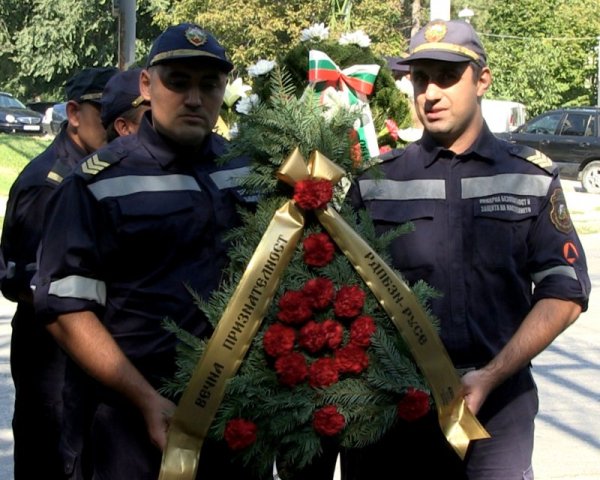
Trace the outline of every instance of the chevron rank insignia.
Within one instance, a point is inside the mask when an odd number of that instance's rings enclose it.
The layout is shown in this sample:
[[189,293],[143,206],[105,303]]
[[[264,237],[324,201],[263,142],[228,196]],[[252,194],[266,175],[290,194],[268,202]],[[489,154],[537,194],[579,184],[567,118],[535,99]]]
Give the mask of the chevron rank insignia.
[[555,170],[555,166],[550,158],[541,152],[531,147],[523,145],[514,145],[511,149],[512,153],[526,160],[551,173]]
[[86,160],[86,161],[82,163],[81,167],[81,171],[89,175],[95,175],[110,165],[110,163],[100,160],[96,154],[94,154]]

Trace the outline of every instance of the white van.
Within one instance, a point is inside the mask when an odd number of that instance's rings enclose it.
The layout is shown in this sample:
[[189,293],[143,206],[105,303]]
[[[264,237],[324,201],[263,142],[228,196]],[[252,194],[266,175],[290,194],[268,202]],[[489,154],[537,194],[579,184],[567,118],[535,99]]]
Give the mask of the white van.
[[484,98],[482,101],[482,110],[483,116],[490,130],[495,133],[512,131],[525,122],[526,118],[526,108],[524,104],[518,102],[502,100],[488,99]]

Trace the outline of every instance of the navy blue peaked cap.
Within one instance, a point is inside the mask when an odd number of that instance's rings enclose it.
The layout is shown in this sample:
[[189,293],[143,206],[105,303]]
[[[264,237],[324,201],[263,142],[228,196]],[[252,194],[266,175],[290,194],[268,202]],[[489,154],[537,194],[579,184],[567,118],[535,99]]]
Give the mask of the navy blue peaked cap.
[[471,61],[481,66],[485,66],[487,62],[485,50],[478,35],[470,24],[462,20],[435,20],[430,22],[421,29],[410,39],[409,56],[399,61],[399,64],[409,64],[414,61],[423,59],[438,60],[450,62],[462,62]]
[[73,100],[78,102],[89,101],[99,103],[105,86],[109,79],[115,75],[119,70],[114,67],[93,67],[86,68],[71,77],[65,84],[65,89],[67,100]]
[[149,67],[172,60],[191,59],[201,59],[205,60],[207,64],[212,64],[216,66],[226,73],[230,72],[233,68],[233,65],[228,58],[225,50],[212,34],[203,29],[199,26],[191,23],[184,23],[169,27],[157,37],[152,46],[149,54],[146,66]]
[[141,68],[134,68],[129,70],[120,72],[113,76],[107,83],[104,89],[102,97],[100,101],[101,107],[101,119],[105,129],[120,116],[127,111],[140,105],[144,100],[140,93],[139,83]]

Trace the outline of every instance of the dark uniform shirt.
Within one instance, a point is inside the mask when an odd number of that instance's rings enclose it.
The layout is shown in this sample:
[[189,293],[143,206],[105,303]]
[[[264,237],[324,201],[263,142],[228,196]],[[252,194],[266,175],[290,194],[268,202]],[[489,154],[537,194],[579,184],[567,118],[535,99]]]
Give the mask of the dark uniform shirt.
[[9,194],[2,233],[1,249],[7,266],[6,276],[2,285],[2,292],[6,298],[16,302],[31,297],[31,280],[36,270],[36,254],[41,238],[45,207],[57,186],[65,175],[87,154],[72,141],[63,127],[52,143],[46,150],[26,165],[12,186]]
[[[2,282],[2,292],[5,297],[18,303],[12,323],[11,348],[11,372],[15,389],[15,398],[13,422],[15,478],[36,478],[43,476],[50,478],[62,478],[63,466],[56,452],[60,436],[63,407],[62,395],[65,375],[65,355],[42,323],[37,321],[32,301],[31,282],[36,270],[36,256],[42,233],[42,227],[46,206],[61,180],[87,153],[72,141],[63,127],[50,146],[42,153],[27,164],[12,186],[10,191],[2,233],[1,250],[6,264],[6,272]],[[36,461],[32,462],[32,452],[36,452],[35,457]]]
[[555,298],[574,301],[587,308],[590,286],[585,257],[580,241],[571,223],[558,175],[547,158],[530,148],[513,145],[498,139],[485,127],[472,147],[465,153],[457,155],[436,145],[427,137],[401,151],[394,151],[384,157],[380,166],[384,179],[361,178],[353,195],[355,203],[366,207],[380,233],[405,222],[412,222],[416,230],[395,240],[391,248],[393,263],[411,284],[422,279],[443,295],[431,301],[432,313],[440,319],[442,340],[457,367],[478,367],[490,361],[512,337],[535,302],[544,298]]
[[40,274],[35,296],[36,306],[49,322],[62,313],[90,310],[96,313],[127,356],[156,388],[160,386],[161,378],[173,374],[176,338],[164,328],[163,322],[167,317],[197,336],[211,335],[210,325],[195,304],[191,291],[205,298],[218,286],[227,257],[223,234],[238,223],[236,208],[243,200],[235,186],[237,178],[247,173],[247,162],[241,159],[220,167],[214,161],[225,149],[224,139],[214,134],[207,139],[201,152],[177,151],[155,132],[146,116],[137,135],[119,138],[82,162],[73,174],[63,182],[49,209],[40,264]]

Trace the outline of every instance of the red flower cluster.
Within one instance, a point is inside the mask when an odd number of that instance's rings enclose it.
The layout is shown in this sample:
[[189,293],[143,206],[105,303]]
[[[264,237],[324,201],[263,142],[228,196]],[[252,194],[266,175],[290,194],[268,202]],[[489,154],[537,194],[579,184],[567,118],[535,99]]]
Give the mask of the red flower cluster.
[[235,450],[241,450],[255,443],[257,436],[257,427],[255,423],[241,418],[228,420],[224,433],[224,437],[230,449]]
[[[303,382],[316,389],[324,389],[338,382],[343,374],[356,375],[365,370],[370,363],[366,350],[377,327],[372,317],[361,314],[365,303],[366,293],[357,285],[343,285],[337,292],[332,280],[318,276],[307,281],[300,290],[286,291],[278,302],[277,322],[270,325],[263,335],[263,347],[266,354],[274,360],[274,368],[280,383],[291,388]],[[304,259],[309,266],[324,266],[333,260],[335,248],[327,233],[316,233],[308,236],[304,241]],[[328,405],[316,411],[313,418],[313,428],[321,435],[331,436],[339,433],[345,427],[345,419],[335,405]],[[255,442],[256,428],[253,423],[238,419],[227,424],[226,439],[232,449],[240,449]],[[320,321],[315,320],[315,313],[324,313],[330,307],[336,316],[343,319],[346,326],[336,319],[330,318]],[[322,352],[330,352],[310,362],[302,351],[307,352],[312,358]],[[343,335],[347,328],[350,334]],[[344,337],[349,340],[343,345]],[[240,438],[232,438],[239,434]]]
[[339,433],[345,427],[345,419],[343,415],[339,413],[336,406],[328,405],[316,411],[313,416],[313,427],[317,433],[326,436],[333,436]]
[[405,395],[398,404],[398,416],[404,420],[409,421],[415,421],[427,414],[430,410],[429,399],[429,395],[425,392],[410,387]]
[[309,178],[296,183],[294,187],[294,194],[293,198],[302,209],[309,210],[324,208],[333,196],[333,187],[331,181],[324,179],[315,179]]
[[335,246],[328,235],[324,233],[318,233],[307,236],[303,241],[304,257],[304,262],[308,265],[314,267],[322,267],[327,265],[333,260],[335,252]]

